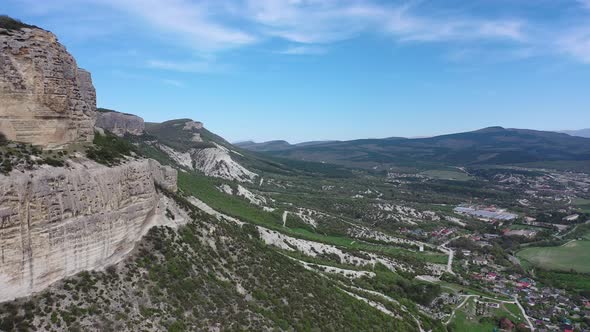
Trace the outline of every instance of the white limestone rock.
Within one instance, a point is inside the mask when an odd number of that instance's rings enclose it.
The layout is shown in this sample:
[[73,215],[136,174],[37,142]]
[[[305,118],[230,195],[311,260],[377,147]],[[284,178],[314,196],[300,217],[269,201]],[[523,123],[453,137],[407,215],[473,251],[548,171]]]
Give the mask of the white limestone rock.
[[139,116],[112,111],[107,111],[103,110],[96,113],[96,122],[94,126],[107,130],[120,137],[124,136],[125,134],[136,135],[142,135],[145,129],[145,124],[143,119]]
[[[131,161],[115,167],[107,167],[90,161],[78,162],[68,162],[69,168],[58,168],[50,167],[22,173],[15,171],[7,176],[0,175],[0,302],[40,291],[56,281],[84,270],[98,269],[117,262],[127,255],[133,248],[135,243],[154,225],[165,222],[163,210],[172,203],[162,200],[162,195],[157,192],[156,183],[170,191],[176,191],[176,171],[168,167],[164,167],[152,160],[145,159]],[[176,223],[188,218],[176,212],[179,217]]]
[[96,95],[89,72],[78,68],[75,60],[59,42],[53,33],[37,28],[24,28],[20,30],[7,30],[0,27],[0,130],[8,139],[51,148],[71,143],[91,142],[93,138],[96,106]]

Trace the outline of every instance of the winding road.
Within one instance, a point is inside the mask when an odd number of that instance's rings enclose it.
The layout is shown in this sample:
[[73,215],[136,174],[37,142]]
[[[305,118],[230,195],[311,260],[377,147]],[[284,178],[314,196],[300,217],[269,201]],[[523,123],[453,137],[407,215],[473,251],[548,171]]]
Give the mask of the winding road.
[[452,267],[455,251],[447,247],[448,244],[453,241],[459,238],[467,236],[465,235],[461,235],[448,240],[439,246],[438,245],[438,249],[448,254],[447,271],[447,272],[452,274],[455,275],[455,274],[452,269]]

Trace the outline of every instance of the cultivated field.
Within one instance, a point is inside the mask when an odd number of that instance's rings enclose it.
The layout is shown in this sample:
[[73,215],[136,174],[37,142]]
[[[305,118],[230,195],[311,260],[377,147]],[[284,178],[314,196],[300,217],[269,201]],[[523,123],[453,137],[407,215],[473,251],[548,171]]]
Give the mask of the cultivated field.
[[590,240],[586,239],[579,241],[572,241],[562,246],[556,247],[533,247],[525,249],[517,253],[518,257],[538,266],[546,269],[564,271],[569,271],[573,270],[577,272],[586,273],[590,273]]

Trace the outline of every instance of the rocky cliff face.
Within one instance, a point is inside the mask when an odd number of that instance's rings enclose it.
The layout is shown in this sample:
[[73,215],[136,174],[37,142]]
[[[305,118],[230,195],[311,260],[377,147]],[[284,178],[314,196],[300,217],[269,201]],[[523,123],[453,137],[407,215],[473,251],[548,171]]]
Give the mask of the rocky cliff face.
[[97,116],[95,126],[107,130],[120,137],[126,134],[136,135],[140,135],[144,132],[145,126],[144,120],[140,117],[135,115],[116,112],[114,111],[102,110],[96,113]]
[[0,302],[41,290],[56,281],[84,270],[100,268],[118,261],[131,251],[134,245],[147,231],[150,227],[164,220],[163,196],[157,192],[155,183],[171,191],[176,191],[176,171],[171,168],[162,166],[153,160],[144,159],[130,162],[111,168],[91,162],[68,162],[68,168],[47,168],[24,173],[14,172],[7,176],[0,175]]
[[56,36],[47,31],[36,28],[6,29],[0,26],[0,130],[8,139],[48,147],[53,147],[74,142],[92,142],[96,103],[96,97],[90,73],[77,67],[76,61],[57,40]]

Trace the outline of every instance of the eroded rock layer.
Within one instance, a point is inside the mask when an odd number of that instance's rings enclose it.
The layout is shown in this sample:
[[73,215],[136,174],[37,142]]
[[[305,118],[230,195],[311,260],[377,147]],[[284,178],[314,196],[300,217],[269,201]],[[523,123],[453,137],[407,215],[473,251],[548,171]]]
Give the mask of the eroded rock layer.
[[14,30],[0,29],[0,132],[12,140],[48,147],[53,147],[75,142],[91,142],[94,134],[93,130],[96,106],[96,96],[90,73],[78,68],[75,60],[50,32],[36,28],[25,28]]
[[144,132],[145,127],[144,120],[140,117],[135,115],[103,110],[96,113],[97,116],[95,126],[109,131],[118,136],[124,136],[125,134],[140,135]]
[[69,168],[47,168],[24,173],[14,172],[7,176],[0,175],[0,302],[17,297],[25,296],[45,288],[51,283],[84,270],[100,268],[118,261],[131,251],[135,243],[156,223],[155,216],[162,214],[160,203],[161,195],[157,191],[155,183],[168,190],[176,191],[176,171],[168,167],[164,167],[152,160],[143,159],[110,168],[90,162],[78,163],[69,162]]

